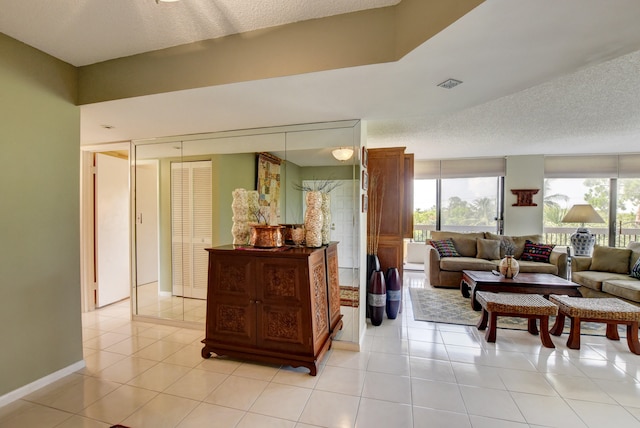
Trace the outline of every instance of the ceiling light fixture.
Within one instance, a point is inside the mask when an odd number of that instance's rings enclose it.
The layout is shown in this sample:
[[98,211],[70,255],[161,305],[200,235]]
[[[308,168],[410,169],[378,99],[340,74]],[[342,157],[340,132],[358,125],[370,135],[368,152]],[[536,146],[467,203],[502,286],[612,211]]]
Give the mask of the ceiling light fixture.
[[462,81],[455,79],[450,78],[446,80],[437,85],[437,86],[448,89],[451,89],[463,83]]
[[349,159],[353,156],[354,150],[351,148],[345,147],[341,147],[336,149],[332,150],[332,154],[337,160],[341,161],[345,161]]
[[181,1],[179,0],[156,0],[157,5],[158,4],[163,3],[171,3]]

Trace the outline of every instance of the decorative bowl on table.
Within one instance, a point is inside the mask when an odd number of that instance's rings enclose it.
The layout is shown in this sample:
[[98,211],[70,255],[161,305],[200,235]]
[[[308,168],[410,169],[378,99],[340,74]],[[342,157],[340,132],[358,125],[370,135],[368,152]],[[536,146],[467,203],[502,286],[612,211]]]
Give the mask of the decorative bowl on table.
[[251,226],[250,245],[259,248],[275,248],[284,246],[283,232],[284,226],[272,225],[253,224]]

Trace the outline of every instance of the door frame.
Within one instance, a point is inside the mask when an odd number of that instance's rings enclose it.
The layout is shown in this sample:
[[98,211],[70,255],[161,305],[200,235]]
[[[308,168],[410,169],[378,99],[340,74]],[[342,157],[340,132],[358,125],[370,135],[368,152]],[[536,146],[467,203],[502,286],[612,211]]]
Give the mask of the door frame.
[[[94,154],[102,152],[126,151],[130,157],[130,142],[121,142],[93,145],[86,145],[80,147],[80,239],[81,296],[81,312],[95,311],[96,307],[95,302],[98,284],[96,280],[95,227],[94,220],[95,198],[94,175],[95,175]],[[131,174],[129,170],[129,192],[131,195]],[[129,246],[131,247],[132,240],[130,230],[129,239]]]

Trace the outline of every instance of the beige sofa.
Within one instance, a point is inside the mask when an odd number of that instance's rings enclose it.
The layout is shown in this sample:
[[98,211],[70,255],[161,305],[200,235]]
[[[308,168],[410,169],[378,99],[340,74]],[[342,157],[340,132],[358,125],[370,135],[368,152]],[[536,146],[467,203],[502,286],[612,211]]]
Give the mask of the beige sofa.
[[631,270],[640,256],[640,242],[630,242],[626,249],[601,246],[595,246],[592,257],[572,257],[571,265],[572,281],[581,285],[581,293],[586,297],[617,297],[637,304],[640,303],[640,280],[629,276]]
[[[508,246],[514,251],[514,256],[518,261],[521,272],[547,273],[566,278],[567,272],[567,252],[552,251],[548,263],[520,260],[527,239],[535,243],[541,243],[543,239],[541,235],[518,236],[507,236],[497,235],[489,232],[463,233],[440,231],[433,231],[431,240],[442,240],[450,238],[461,257],[441,257],[438,251],[427,240],[425,258],[425,275],[432,286],[437,287],[458,288],[460,284],[463,270],[476,270],[489,271],[497,269],[499,262],[505,256]],[[499,253],[495,253],[495,243],[487,241],[499,241]]]

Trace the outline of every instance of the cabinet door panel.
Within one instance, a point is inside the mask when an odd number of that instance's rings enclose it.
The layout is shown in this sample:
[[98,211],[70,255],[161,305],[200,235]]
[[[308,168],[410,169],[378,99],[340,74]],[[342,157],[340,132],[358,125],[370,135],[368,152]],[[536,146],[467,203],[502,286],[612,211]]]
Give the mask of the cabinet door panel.
[[255,304],[252,297],[255,289],[253,278],[254,265],[249,257],[218,256],[210,258],[212,278],[209,285],[212,298],[208,299],[207,318],[213,320],[212,324],[207,321],[207,337],[216,340],[238,344],[255,344],[256,321]]
[[290,352],[303,352],[311,349],[311,340],[309,334],[305,332],[303,320],[302,308],[293,306],[281,306],[258,304],[258,346],[262,348],[273,350],[282,350]]

